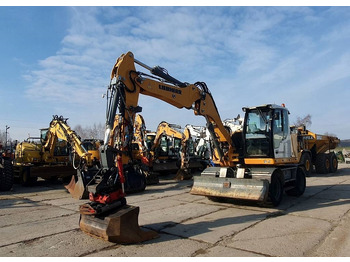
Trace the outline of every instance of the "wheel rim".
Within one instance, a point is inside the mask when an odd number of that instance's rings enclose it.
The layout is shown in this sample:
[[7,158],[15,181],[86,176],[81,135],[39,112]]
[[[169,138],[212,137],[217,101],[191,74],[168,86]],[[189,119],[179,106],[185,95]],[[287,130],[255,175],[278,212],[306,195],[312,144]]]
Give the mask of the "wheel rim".
[[305,164],[306,171],[310,171],[310,168],[311,164],[310,166],[310,162],[311,161],[307,160],[306,159]]
[[337,167],[337,161],[334,157],[333,161],[332,165],[333,163],[333,168],[336,169]]
[[330,161],[327,159],[326,158],[325,164],[327,171],[330,167]]

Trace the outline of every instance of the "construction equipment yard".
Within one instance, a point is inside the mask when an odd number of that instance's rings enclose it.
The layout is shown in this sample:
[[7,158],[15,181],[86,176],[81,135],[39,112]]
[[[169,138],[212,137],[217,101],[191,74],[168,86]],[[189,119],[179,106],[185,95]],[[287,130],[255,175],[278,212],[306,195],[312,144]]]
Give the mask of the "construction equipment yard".
[[285,196],[279,207],[263,206],[259,203],[235,200],[228,202],[214,202],[203,196],[193,195],[189,193],[194,180],[173,181],[174,174],[160,177],[160,184],[151,185],[143,192],[127,195],[128,205],[140,206],[139,224],[144,229],[156,230],[160,237],[139,244],[123,245],[105,241],[84,233],[79,228],[79,206],[87,201],[72,198],[60,182],[50,182],[40,179],[33,187],[24,187],[16,184],[11,191],[0,193],[0,257],[40,257],[44,256],[83,257],[95,256],[100,257],[118,256],[127,257],[176,257],[180,256],[191,257],[199,257],[203,256],[218,257],[222,256],[257,257],[279,256],[283,257],[304,256],[350,256],[350,230],[348,225],[350,220],[350,165],[341,162],[337,173],[329,174],[314,174],[306,179],[306,192],[300,197]]

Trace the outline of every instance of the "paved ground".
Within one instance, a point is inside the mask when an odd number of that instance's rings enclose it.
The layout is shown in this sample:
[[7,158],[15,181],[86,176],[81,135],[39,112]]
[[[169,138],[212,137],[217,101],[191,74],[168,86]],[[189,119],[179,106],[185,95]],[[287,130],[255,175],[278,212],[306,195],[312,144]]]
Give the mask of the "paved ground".
[[61,184],[39,181],[37,186],[28,188],[16,185],[12,191],[0,194],[0,256],[64,256],[68,257],[87,256],[136,256],[140,257],[159,256],[217,256],[263,257],[274,256],[290,257],[295,256],[350,256],[350,164],[340,164],[337,174],[322,175],[316,174],[307,178],[307,189],[302,197],[297,198],[286,196],[278,209],[245,202],[221,203],[213,202],[204,197],[189,194],[192,181],[177,182],[168,177],[161,177],[160,184],[148,187],[144,193],[127,196],[128,204],[140,207],[139,224],[145,228],[156,230],[160,234],[159,238],[136,245],[120,245],[104,241],[90,236],[80,231],[78,223],[79,219],[78,206],[88,201],[72,199]]

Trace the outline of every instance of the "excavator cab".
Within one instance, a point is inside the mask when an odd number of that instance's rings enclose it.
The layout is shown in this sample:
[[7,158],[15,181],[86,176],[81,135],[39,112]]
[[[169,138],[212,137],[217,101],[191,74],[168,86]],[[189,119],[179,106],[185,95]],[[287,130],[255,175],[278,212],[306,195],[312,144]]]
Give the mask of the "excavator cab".
[[244,144],[244,158],[280,158],[291,157],[291,146],[290,131],[288,117],[289,112],[285,107],[274,105],[263,105],[263,106],[247,108],[243,108],[246,114],[243,128]]
[[280,203],[283,195],[284,188],[291,188],[286,190],[287,194],[298,196],[304,193],[305,187],[305,175],[303,170],[299,167],[297,162],[292,156],[291,136],[288,118],[289,111],[283,106],[269,104],[255,107],[243,108],[245,115],[243,127],[243,132],[241,137],[243,148],[239,155],[240,161],[236,165],[229,168],[217,166],[208,168],[202,172],[201,177],[195,177],[191,193],[213,197],[220,197],[236,199],[252,200],[263,202],[271,200],[272,204],[276,206]]

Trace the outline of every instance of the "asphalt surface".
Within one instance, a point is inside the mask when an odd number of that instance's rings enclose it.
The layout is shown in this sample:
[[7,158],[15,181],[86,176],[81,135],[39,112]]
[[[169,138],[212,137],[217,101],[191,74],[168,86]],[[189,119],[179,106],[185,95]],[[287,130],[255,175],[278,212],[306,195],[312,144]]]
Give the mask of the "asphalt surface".
[[40,180],[34,187],[23,187],[16,184],[11,192],[0,192],[0,257],[107,257],[111,256],[128,257],[203,257],[267,257],[271,256],[292,257],[313,257],[322,256],[343,257],[350,256],[350,164],[339,164],[338,173],[325,175],[315,174],[307,178],[307,187],[304,195],[298,198],[285,195],[283,200],[278,208],[270,207],[244,201],[214,202],[202,196],[191,195],[189,192],[192,184],[192,180],[178,182],[172,179],[174,175],[160,177],[160,184],[148,186],[144,192],[127,196],[128,205],[140,206],[139,224],[144,228],[155,230],[160,234],[158,238],[138,244],[122,245],[105,241],[86,234],[79,229],[79,205],[87,202],[87,200],[74,200],[60,182],[51,182]]

